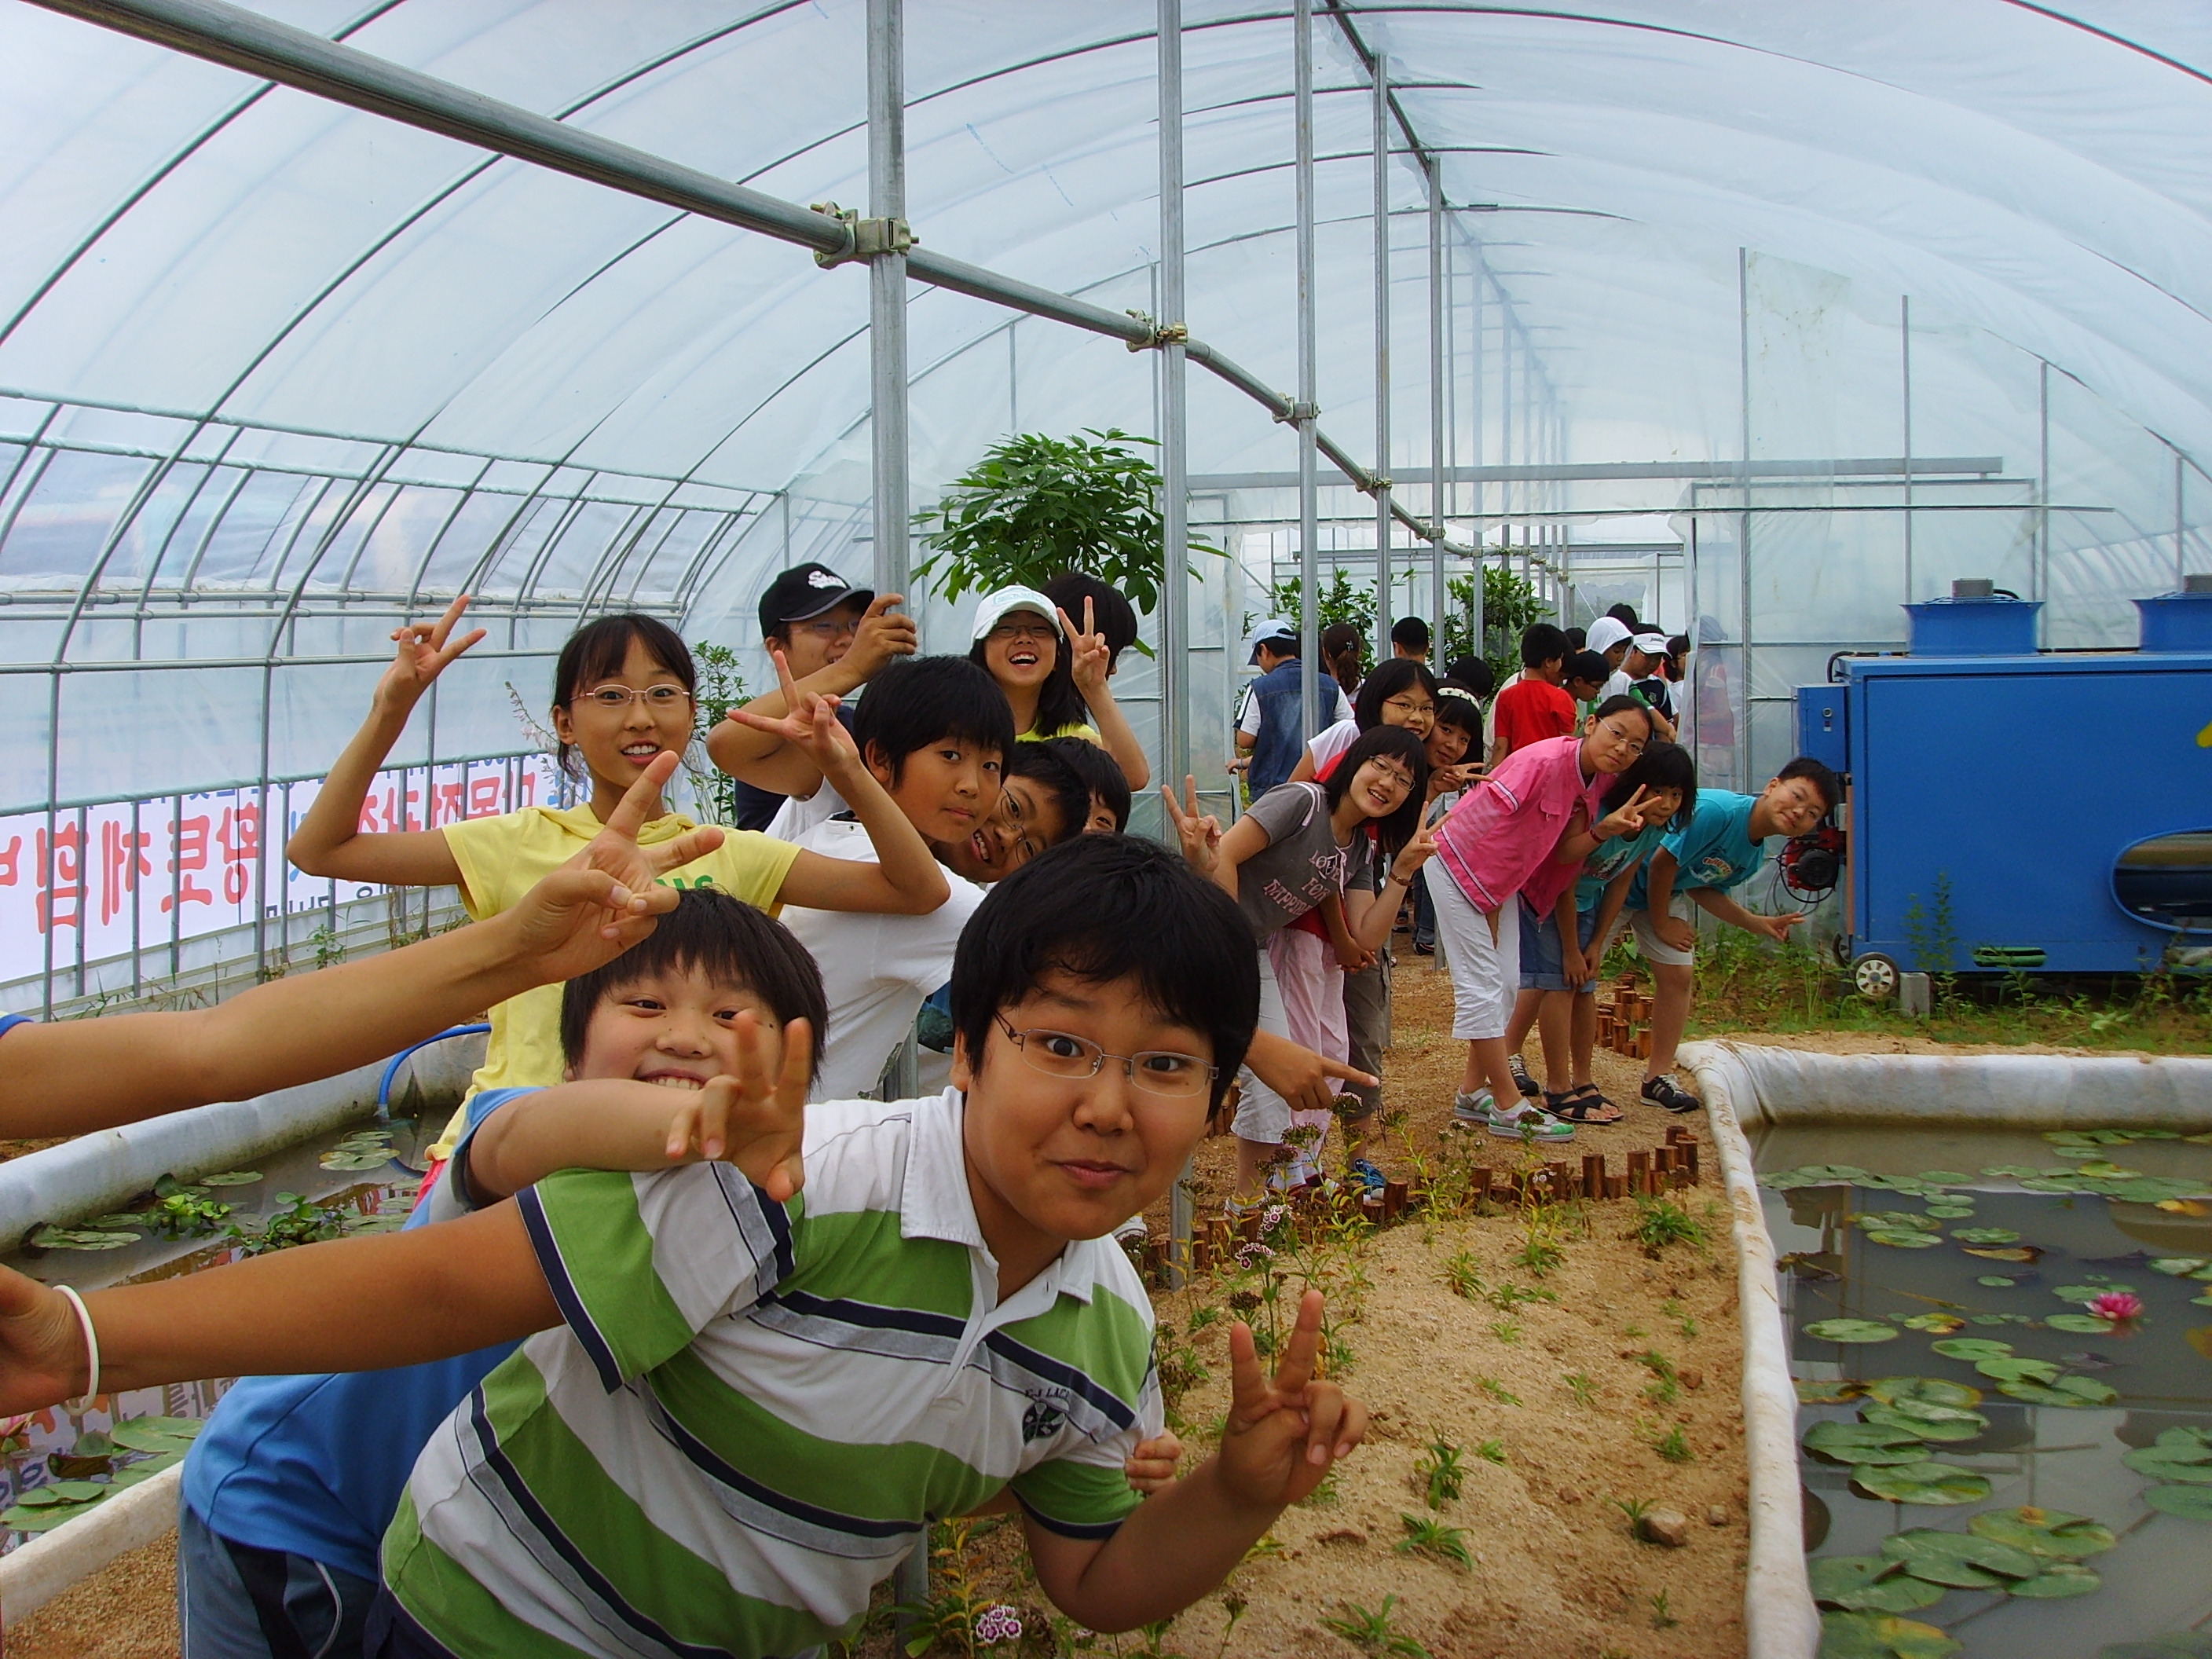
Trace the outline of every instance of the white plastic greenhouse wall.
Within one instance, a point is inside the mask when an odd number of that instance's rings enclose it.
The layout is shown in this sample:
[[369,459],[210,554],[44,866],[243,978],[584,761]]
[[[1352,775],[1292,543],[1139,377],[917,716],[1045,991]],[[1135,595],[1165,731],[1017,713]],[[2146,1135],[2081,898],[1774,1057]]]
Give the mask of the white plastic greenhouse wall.
[[[905,520],[1006,433],[1114,428],[1165,440],[1194,532],[1227,547],[1146,630],[1169,653],[1116,681],[1158,763],[1219,782],[1243,625],[1284,574],[1376,568],[1376,473],[1395,508],[1390,609],[1433,617],[1438,585],[1484,556],[1530,577],[1570,623],[1625,599],[1698,646],[1694,744],[1707,781],[1756,781],[1791,750],[1790,688],[1823,678],[1832,653],[1900,645],[1905,604],[1974,576],[2041,600],[2047,649],[2132,644],[2132,605],[2212,562],[2212,8],[2161,0],[1672,0],[1557,10],[1460,2],[1068,0],[0,0],[0,1006],[58,1010],[248,976],[439,921],[442,909],[289,872],[283,837],[361,716],[394,625],[469,592],[493,635],[446,677],[373,800],[395,827],[542,799],[551,655],[582,616],[647,609],[766,677],[753,607],[775,570],[817,557],[871,585],[906,568]],[[793,215],[827,202],[911,223],[915,254],[837,266],[699,201],[697,179],[738,185]],[[545,154],[516,111],[626,149],[597,169]],[[926,649],[965,647],[959,608],[921,607]],[[1021,289],[1020,309],[923,268],[931,258]],[[465,137],[408,101],[427,88],[474,113]],[[1324,450],[1302,528],[1299,452],[1317,425]]]

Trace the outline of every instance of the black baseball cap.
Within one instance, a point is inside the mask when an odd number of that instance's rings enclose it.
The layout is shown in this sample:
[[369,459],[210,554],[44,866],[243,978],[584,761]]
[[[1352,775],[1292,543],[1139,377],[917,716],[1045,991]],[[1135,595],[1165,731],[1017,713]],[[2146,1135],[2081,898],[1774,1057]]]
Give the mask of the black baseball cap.
[[784,623],[812,618],[849,600],[857,602],[864,608],[873,602],[873,590],[854,588],[833,569],[821,563],[811,562],[782,571],[771,582],[760,600],[759,616],[763,638],[778,631]]

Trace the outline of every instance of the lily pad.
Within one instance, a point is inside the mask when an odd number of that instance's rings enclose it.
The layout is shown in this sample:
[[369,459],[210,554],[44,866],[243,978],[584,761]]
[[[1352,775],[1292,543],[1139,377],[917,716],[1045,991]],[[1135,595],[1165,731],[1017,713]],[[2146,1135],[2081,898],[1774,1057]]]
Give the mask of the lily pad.
[[2113,1329],[2113,1322],[2088,1314],[2063,1313],[2048,1316],[2043,1322],[2050,1328],[2071,1333],[2094,1334],[2108,1333]]
[[149,1419],[133,1419],[117,1425],[112,1431],[112,1437],[117,1444],[129,1449],[145,1452],[156,1452],[189,1449],[191,1436],[171,1430],[150,1425]]
[[152,1219],[146,1214],[131,1212],[116,1212],[93,1218],[81,1224],[88,1231],[114,1231],[149,1227]]
[[2146,1264],[2152,1271],[2175,1277],[2191,1276],[2212,1265],[2212,1258],[2188,1257],[2154,1258]]
[[1942,1242],[1940,1236],[1934,1233],[1884,1229],[1868,1229],[1864,1237],[1871,1243],[1892,1248],[1918,1249],[1936,1247]]
[[1945,1170],[1921,1171],[1917,1178],[1923,1182],[1931,1186],[1966,1186],[1971,1183],[1972,1177],[1964,1172]]
[[335,1150],[324,1155],[319,1161],[323,1169],[336,1171],[365,1171],[384,1168],[392,1161],[392,1151],[386,1148],[374,1151],[352,1151]]
[[1871,1344],[1892,1340],[1900,1334],[1895,1327],[1875,1322],[1853,1318],[1836,1318],[1813,1322],[1803,1328],[1805,1334],[1819,1340],[1845,1344]]
[[224,1171],[200,1176],[198,1179],[201,1184],[211,1187],[240,1186],[261,1182],[264,1177],[260,1171],[239,1170]]
[[1891,1407],[1876,1404],[1863,1408],[1862,1418],[1865,1423],[1911,1430],[1925,1441],[1949,1443],[1976,1438],[1987,1430],[1988,1419],[1980,1413],[1961,1408],[1925,1406],[1913,1401],[1908,1406]]
[[2153,1486],[2143,1493],[2144,1501],[2153,1508],[2164,1513],[2191,1520],[2212,1522],[2212,1486],[2175,1484]]
[[1989,1588],[2008,1581],[2033,1577],[2047,1565],[2044,1559],[2015,1547],[1971,1534],[1918,1528],[1885,1538],[1881,1547],[1883,1558],[1902,1564],[1911,1575],[1932,1583],[1960,1588]]
[[1904,1464],[1923,1461],[1925,1455],[1921,1443],[1923,1437],[1914,1428],[1874,1423],[1850,1423],[1826,1420],[1814,1424],[1802,1437],[1805,1450],[1836,1462],[1856,1463]]
[[2182,1461],[2168,1455],[2168,1448],[2156,1446],[2128,1451],[2121,1460],[2130,1469],[2159,1481],[2192,1485],[2212,1486],[2212,1462]]
[[2033,1404],[2075,1408],[2108,1406],[2118,1401],[2118,1391],[2109,1385],[2086,1376],[2063,1376],[2048,1384],[2033,1381],[2013,1381],[2001,1383],[1999,1391],[2008,1396]]
[[2095,1283],[2054,1287],[2052,1293],[2063,1302],[2087,1303],[2100,1295],[2110,1292],[2133,1292],[2134,1287],[2129,1285],[2110,1282]]
[[1855,1213],[1851,1218],[1852,1224],[1868,1231],[1893,1231],[1937,1232],[1942,1229],[1922,1214],[1910,1212],[1869,1212]]
[[2041,1247],[2024,1245],[2009,1246],[1966,1247],[1964,1253],[1978,1258],[2014,1263],[2032,1263],[2037,1261],[2044,1252]]
[[1879,1379],[1863,1385],[1864,1394],[1886,1406],[1903,1406],[1909,1402],[1921,1402],[1931,1405],[1965,1408],[1978,1405],[1984,1398],[1982,1391],[1970,1385],[1941,1378],[1903,1376]]
[[1977,1212],[1972,1205],[1938,1205],[1931,1204],[1925,1213],[1930,1217],[1943,1219],[1954,1219],[1971,1218]]
[[2020,1179],[2041,1174],[2039,1167],[2021,1164],[1985,1167],[1981,1173],[1989,1177]]
[[2011,1288],[2018,1282],[2014,1279],[2000,1275],[1978,1276],[1975,1281],[1978,1285],[1990,1288]]
[[2089,1517],[2033,1506],[2021,1506],[2014,1509],[1988,1511],[1974,1516],[1967,1525],[1975,1534],[2008,1544],[2038,1555],[2063,1559],[2082,1559],[2113,1548],[2118,1540],[2108,1528]]
[[2053,1362],[2020,1357],[1984,1358],[1976,1362],[1975,1368],[1978,1373],[2002,1383],[2031,1381],[2047,1384],[2057,1381],[2060,1368]]
[[1960,1316],[1953,1314],[1930,1312],[1909,1316],[1899,1322],[1907,1328],[1945,1335],[1960,1329],[1966,1322]]
[[1808,1562],[1808,1577],[1815,1600],[1826,1605],[1856,1610],[1887,1612],[1911,1611],[1931,1605],[1944,1593],[1941,1585],[1917,1583],[1901,1571],[1899,1562],[1878,1556],[1818,1558]]
[[2169,1428],[2160,1432],[2155,1443],[2160,1447],[2168,1449],[2168,1454],[2174,1461],[2194,1462],[2212,1461],[2212,1428],[2185,1425]]
[[2101,1578],[2095,1571],[2075,1562],[2053,1562],[2039,1575],[2010,1585],[2008,1592],[2011,1596],[2027,1599],[2066,1599],[2091,1593],[2101,1587]]
[[2009,1244],[2018,1243],[2021,1236],[2015,1231],[2001,1227],[1955,1230],[1951,1237],[1961,1243],[1970,1244]]
[[1878,1467],[1862,1464],[1854,1467],[1853,1480],[1861,1489],[1875,1497],[1905,1504],[1935,1506],[1947,1506],[1980,1502],[1989,1497],[1992,1487],[1985,1477],[1960,1467],[1931,1460],[1895,1466]]
[[1918,1621],[1881,1613],[1844,1611],[1823,1613],[1820,1659],[1938,1659],[1958,1651],[1962,1644],[1936,1627]]
[[1967,1361],[1993,1360],[2010,1356],[2014,1351],[2010,1344],[1987,1339],[1970,1338],[1952,1338],[1933,1343],[1933,1351],[1946,1357]]
[[119,1249],[140,1242],[138,1233],[88,1229],[58,1229],[48,1226],[33,1231],[27,1242],[35,1247],[51,1249],[100,1251]]
[[1832,1405],[1846,1403],[1858,1397],[1864,1391],[1863,1383],[1849,1379],[1796,1379],[1794,1386],[1800,1403],[1805,1405]]
[[2128,1642],[2105,1646],[2098,1650],[2095,1659],[2212,1659],[2212,1632],[2180,1632],[2156,1637],[2140,1642]]

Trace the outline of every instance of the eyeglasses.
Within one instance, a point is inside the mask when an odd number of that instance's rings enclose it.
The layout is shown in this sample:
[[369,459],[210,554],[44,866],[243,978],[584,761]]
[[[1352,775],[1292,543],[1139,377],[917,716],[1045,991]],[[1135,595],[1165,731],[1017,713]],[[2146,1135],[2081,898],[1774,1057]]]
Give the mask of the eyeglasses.
[[1026,640],[1050,640],[1056,637],[1057,629],[1053,623],[1039,620],[1033,623],[1001,623],[993,627],[987,636],[990,640],[1010,641]]
[[856,635],[860,623],[856,619],[843,620],[817,620],[794,624],[796,630],[826,642],[846,637]]
[[1015,863],[1024,863],[1042,853],[1046,845],[1027,829],[1027,812],[1020,793],[1011,787],[1010,778],[1002,790],[998,808],[999,814],[1017,833],[1012,849]]
[[1382,707],[1408,714],[1434,714],[1434,703],[1427,699],[1401,696],[1386,699]]
[[1624,732],[1608,721],[1599,721],[1599,728],[1614,739],[1626,747],[1632,754],[1639,755],[1644,752],[1646,744],[1644,740],[1634,738]]
[[587,700],[609,711],[625,709],[635,701],[641,701],[653,711],[672,710],[691,700],[692,693],[680,687],[663,684],[639,690],[618,685],[606,685],[595,688],[584,695]]
[[1029,1066],[1042,1073],[1067,1080],[1096,1076],[1108,1060],[1121,1061],[1129,1081],[1136,1087],[1158,1095],[1179,1097],[1196,1096],[1207,1089],[1218,1069],[1194,1055],[1171,1051],[1145,1051],[1133,1055],[1113,1054],[1085,1038],[1044,1029],[1017,1030],[1000,1015],[996,1022],[1020,1050]]

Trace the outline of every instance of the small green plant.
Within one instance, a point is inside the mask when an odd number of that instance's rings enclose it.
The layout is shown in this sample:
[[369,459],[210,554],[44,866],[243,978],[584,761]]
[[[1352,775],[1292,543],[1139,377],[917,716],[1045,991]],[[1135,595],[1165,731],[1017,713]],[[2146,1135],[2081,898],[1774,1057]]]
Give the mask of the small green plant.
[[1341,1493],[1339,1480],[1340,1469],[1333,1468],[1305,1498],[1298,1500],[1302,1506],[1317,1509],[1334,1508],[1340,1502]]
[[1639,1339],[1648,1335],[1644,1328],[1632,1322],[1623,1326],[1623,1333],[1626,1337]]
[[1636,1357],[1653,1375],[1655,1380],[1644,1389],[1644,1397],[1659,1405],[1670,1405],[1680,1397],[1680,1387],[1675,1367],[1667,1357],[1656,1352],[1648,1351]]
[[1339,1603],[1344,1613],[1338,1616],[1324,1616],[1322,1621],[1326,1628],[1370,1656],[1392,1655],[1406,1656],[1406,1659],[1432,1659],[1426,1649],[1413,1638],[1393,1629],[1390,1616],[1397,1598],[1393,1595],[1386,1595],[1379,1609],[1371,1611],[1363,1606],[1346,1601]]
[[1475,1564],[1465,1540],[1466,1529],[1429,1518],[1401,1513],[1401,1522],[1407,1535],[1394,1546],[1398,1553],[1424,1553],[1444,1563],[1471,1571]]
[[1492,1322],[1489,1328],[1491,1334],[1501,1344],[1510,1346],[1519,1344],[1522,1332],[1517,1322],[1509,1318]]
[[1607,1501],[1626,1516],[1630,1532],[1635,1535],[1644,1517],[1654,1506],[1652,1500],[1640,1499],[1625,1499],[1615,1498]]
[[1479,1267],[1470,1250],[1462,1249],[1446,1260],[1443,1270],[1445,1281],[1458,1295],[1471,1300],[1486,1295],[1486,1287],[1479,1270]]
[[309,942],[313,946],[316,967],[319,969],[342,963],[346,957],[347,949],[337,930],[326,922],[311,933]]
[[1522,1404],[1521,1399],[1496,1379],[1487,1376],[1476,1378],[1476,1387],[1493,1400],[1502,1404],[1517,1407]]
[[1662,1313],[1675,1321],[1679,1331],[1685,1340],[1694,1340],[1698,1334],[1698,1327],[1694,1316],[1689,1314],[1678,1299],[1671,1298],[1662,1304]]
[[1487,1291],[1487,1298],[1498,1311],[1510,1314],[1521,1305],[1530,1303],[1557,1304],[1559,1299],[1556,1292],[1539,1288],[1528,1288],[1505,1282]]
[[1686,1243],[1702,1251],[1708,1243],[1705,1228],[1683,1206],[1670,1199],[1637,1195],[1638,1218],[1630,1235],[1650,1255],[1656,1256],[1671,1243]]
[[1578,1407],[1589,1410],[1595,1402],[1595,1389],[1592,1381],[1585,1373],[1569,1373],[1565,1380]]
[[1440,1437],[1428,1443],[1422,1457],[1416,1462],[1416,1472],[1424,1482],[1425,1503],[1432,1510],[1440,1510],[1445,1503],[1457,1500],[1462,1492],[1465,1474],[1462,1450],[1454,1443]]
[[1188,1325],[1189,1334],[1194,1335],[1217,1322],[1224,1316],[1223,1310],[1218,1305],[1208,1304],[1196,1309],[1191,1315]]
[[1216,1659],[1223,1659],[1236,1627],[1249,1606],[1244,1598],[1232,1591],[1224,1591],[1220,1598],[1225,1617],[1221,1639]]
[[1479,1443],[1475,1449],[1476,1455],[1493,1464],[1502,1466],[1507,1462],[1507,1455],[1503,1440],[1493,1438]]
[[339,1207],[321,1206],[301,1195],[280,1193],[274,1197],[279,1206],[258,1231],[248,1231],[233,1224],[225,1229],[225,1240],[249,1256],[303,1244],[325,1242],[343,1237],[347,1231],[346,1212]]
[[1668,1593],[1662,1589],[1652,1595],[1649,1599],[1652,1612],[1652,1626],[1655,1630],[1663,1630],[1675,1627],[1680,1622],[1670,1613]]
[[1531,1236],[1512,1258],[1515,1263],[1540,1278],[1563,1263],[1565,1258],[1565,1249],[1553,1237]]
[[190,1190],[176,1189],[165,1194],[141,1218],[155,1234],[177,1238],[203,1237],[216,1233],[233,1212],[234,1206],[198,1195]]
[[686,770],[702,820],[731,826],[738,822],[737,780],[708,763],[699,763],[691,757],[703,757],[702,741],[730,709],[749,700],[735,652],[728,646],[701,640],[691,646],[698,678],[694,702],[696,741],[687,754]]
[[1685,1463],[1695,1461],[1695,1454],[1689,1445],[1681,1425],[1676,1425],[1653,1443],[1653,1449],[1663,1460],[1674,1463]]

